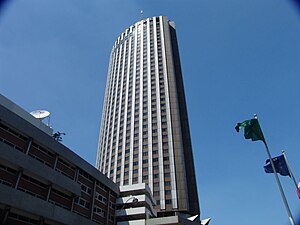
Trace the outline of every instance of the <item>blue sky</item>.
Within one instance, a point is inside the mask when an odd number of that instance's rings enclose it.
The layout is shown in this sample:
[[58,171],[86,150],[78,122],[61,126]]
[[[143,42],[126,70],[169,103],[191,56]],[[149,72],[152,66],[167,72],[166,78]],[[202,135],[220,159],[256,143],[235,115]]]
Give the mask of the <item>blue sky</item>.
[[[140,10],[144,11],[143,18],[161,15],[165,15],[176,23],[191,132],[202,218],[212,217],[211,225],[261,225],[288,225],[289,221],[273,175],[264,173],[263,168],[267,155],[262,143],[244,140],[243,135],[235,132],[234,127],[236,123],[252,117],[253,113],[257,113],[265,136],[273,156],[279,155],[284,148],[296,178],[300,176],[299,142],[300,138],[300,76],[300,11],[292,1],[284,0],[199,0],[175,1],[163,0],[141,1],[91,0],[87,1],[73,0],[23,0],[13,1],[7,3],[0,13],[0,92],[26,110],[46,109],[51,112],[51,124],[54,129],[66,133],[63,143],[93,165],[95,161],[106,78],[111,47],[118,36],[128,27],[141,19]],[[300,201],[297,197],[291,179],[287,177],[280,177],[291,209],[296,219],[300,219]]]

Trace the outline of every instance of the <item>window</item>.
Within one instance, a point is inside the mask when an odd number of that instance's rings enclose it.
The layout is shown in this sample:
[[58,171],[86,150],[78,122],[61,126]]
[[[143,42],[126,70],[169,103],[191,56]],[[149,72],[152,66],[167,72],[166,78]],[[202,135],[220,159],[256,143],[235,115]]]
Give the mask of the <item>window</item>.
[[105,204],[107,203],[107,198],[100,194],[101,193],[96,192],[95,195],[95,199],[96,199]]
[[170,181],[166,181],[164,182],[165,186],[171,186],[171,182]]
[[83,207],[87,209],[91,208],[90,207],[90,203],[84,199],[80,197],[76,197],[74,201],[74,203]]
[[37,220],[21,215],[20,215],[10,212],[8,216],[8,218],[13,218],[13,220],[20,221],[18,224],[20,223],[25,224],[31,225],[35,224],[39,224],[41,223]]
[[0,165],[0,170],[3,170],[15,175],[16,173],[17,175],[17,171],[8,167],[6,167],[2,165]]
[[170,173],[166,173],[165,172],[164,177],[170,177]]
[[167,205],[172,204],[172,200],[171,199],[167,199],[166,201],[165,199],[165,202]]
[[170,195],[171,194],[171,190],[165,190],[165,195]]
[[92,191],[91,188],[88,187],[84,184],[80,182],[77,183],[81,184],[81,190],[86,193],[90,195],[91,195]]
[[164,164],[164,169],[169,169],[170,167],[169,163],[168,165],[167,163],[165,166]]
[[32,184],[36,186],[37,186],[41,187],[45,189],[49,187],[45,184],[35,179],[24,174],[22,174],[22,179],[23,179]]
[[106,217],[106,213],[105,210],[104,210],[97,206],[94,206],[94,210],[93,208],[94,213],[100,215],[102,217]]

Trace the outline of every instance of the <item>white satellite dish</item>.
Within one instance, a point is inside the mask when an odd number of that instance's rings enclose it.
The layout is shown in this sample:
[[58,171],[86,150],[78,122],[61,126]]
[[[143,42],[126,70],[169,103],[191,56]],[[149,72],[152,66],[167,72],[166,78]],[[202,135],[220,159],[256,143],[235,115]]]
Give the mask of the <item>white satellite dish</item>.
[[30,114],[34,117],[38,119],[43,120],[43,119],[48,117],[50,114],[51,113],[45,110],[34,110],[36,111],[32,111]]

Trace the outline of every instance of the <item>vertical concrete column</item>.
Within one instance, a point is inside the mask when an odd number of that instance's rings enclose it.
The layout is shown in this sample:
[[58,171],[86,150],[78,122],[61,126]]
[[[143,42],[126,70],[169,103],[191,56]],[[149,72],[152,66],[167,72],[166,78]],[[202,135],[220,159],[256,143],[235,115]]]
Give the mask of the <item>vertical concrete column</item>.
[[5,225],[6,223],[7,218],[10,210],[10,207],[6,206],[4,210],[3,211],[3,212],[0,218],[0,223],[1,225]]
[[[74,181],[77,182],[78,178],[79,170],[77,167],[75,171]],[[77,196],[73,195],[71,208],[71,212],[73,212],[74,203],[75,199]]]
[[76,197],[73,193],[72,196],[72,201],[71,208],[71,212],[73,212],[74,205],[74,201]]
[[77,182],[78,178],[79,170],[80,169],[76,168],[75,171],[74,181]]
[[49,200],[52,188],[52,185],[49,185],[48,191],[46,199],[47,203]]
[[95,199],[96,185],[97,181],[95,180],[94,179],[94,184],[92,198],[91,210],[91,214],[90,218],[92,221],[93,213]]
[[56,168],[59,156],[58,154],[55,154],[55,161],[53,167],[54,171]]
[[109,222],[109,218],[110,214],[109,216],[110,206],[110,200],[111,192],[109,189],[108,194],[108,196],[107,201],[108,199],[107,204],[107,217],[106,224],[110,223]]
[[16,190],[18,186],[22,175],[23,171],[21,168],[18,173],[18,175],[15,185],[14,189],[15,188]]
[[28,141],[27,149],[26,150],[25,154],[28,155],[29,153],[29,151],[31,147],[33,139],[30,137]]

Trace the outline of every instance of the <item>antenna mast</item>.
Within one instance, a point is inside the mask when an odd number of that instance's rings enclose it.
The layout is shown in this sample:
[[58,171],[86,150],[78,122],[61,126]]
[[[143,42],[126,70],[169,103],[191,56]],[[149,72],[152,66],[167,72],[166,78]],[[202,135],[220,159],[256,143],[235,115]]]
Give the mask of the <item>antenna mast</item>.
[[142,21],[143,17],[143,10],[141,10],[140,13],[140,18]]

